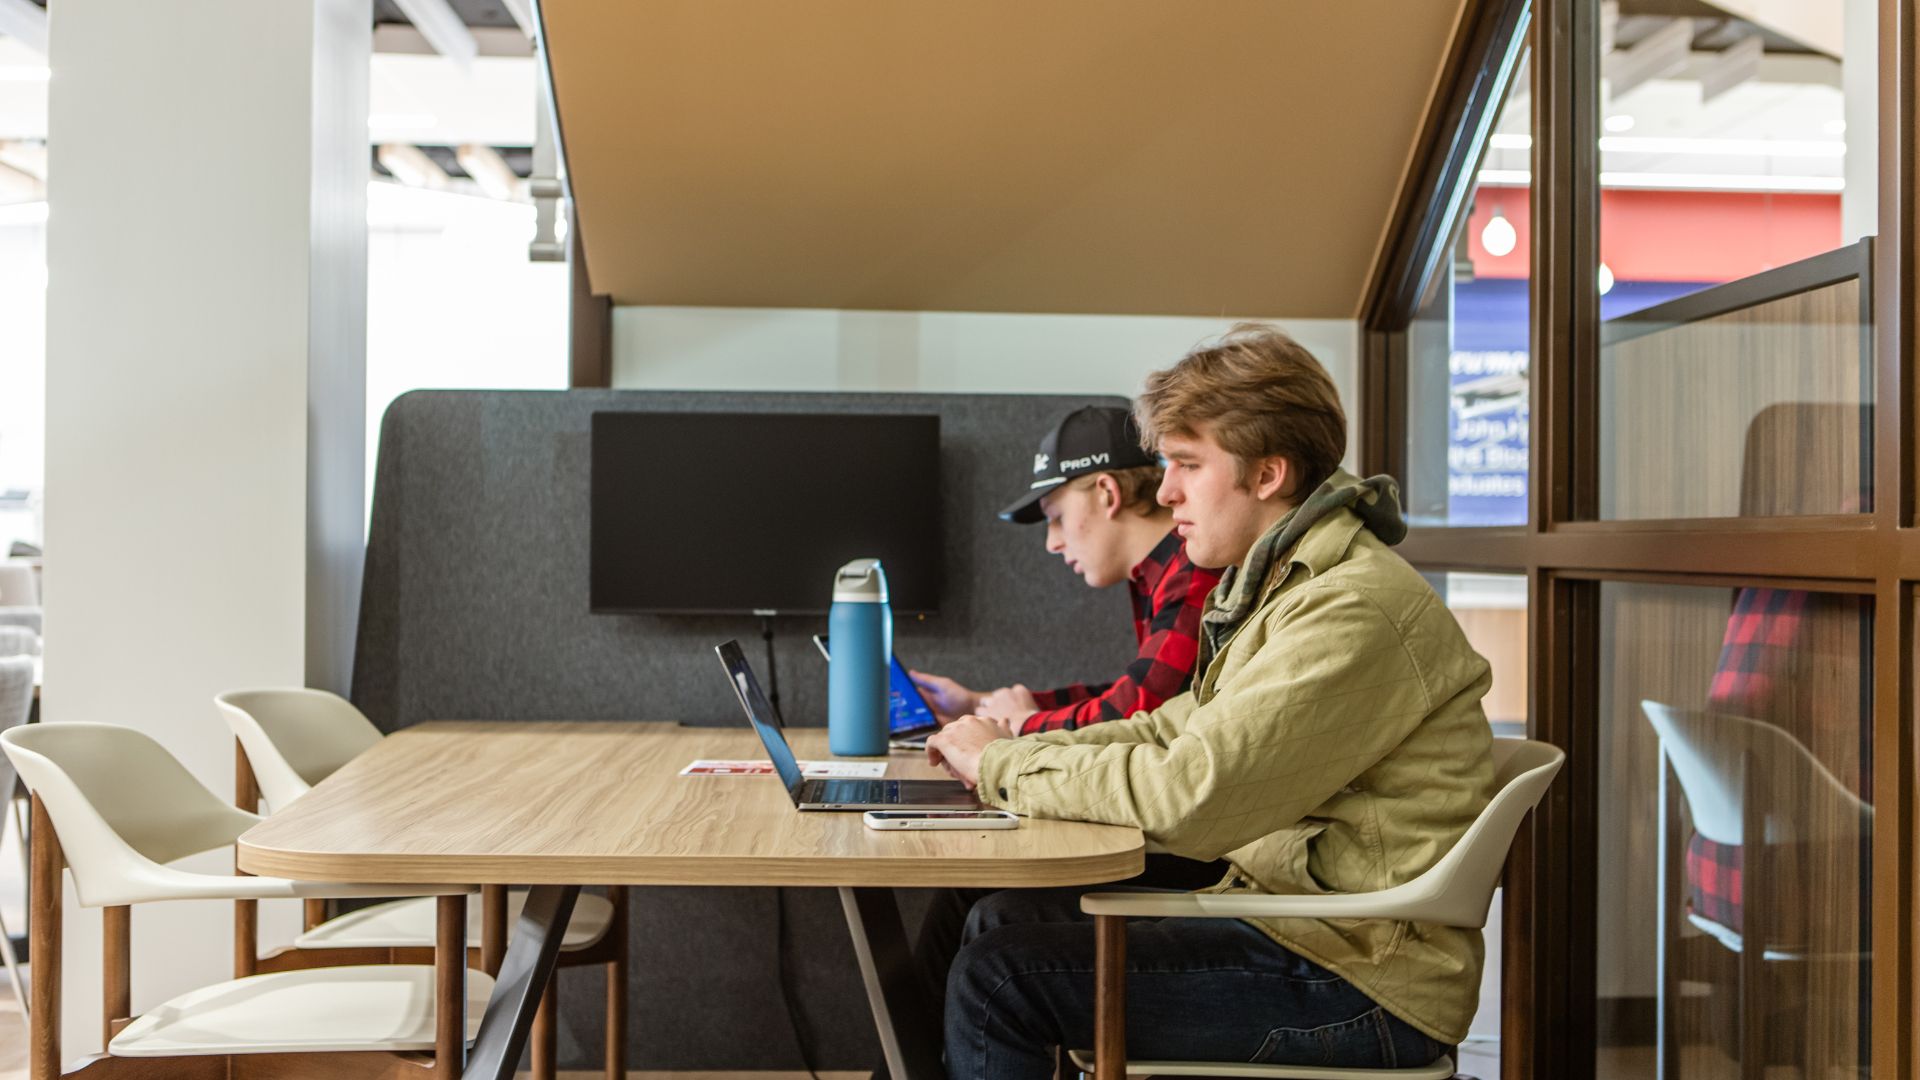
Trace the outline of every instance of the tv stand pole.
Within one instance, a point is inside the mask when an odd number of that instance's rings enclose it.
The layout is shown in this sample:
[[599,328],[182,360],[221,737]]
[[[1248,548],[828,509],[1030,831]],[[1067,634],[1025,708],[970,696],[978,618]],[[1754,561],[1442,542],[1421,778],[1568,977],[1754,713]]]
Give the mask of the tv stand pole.
[[777,722],[784,728],[784,717],[781,710],[775,654],[772,616],[778,613],[771,610],[759,610],[754,613],[760,617],[761,635],[765,648],[768,673],[768,698]]

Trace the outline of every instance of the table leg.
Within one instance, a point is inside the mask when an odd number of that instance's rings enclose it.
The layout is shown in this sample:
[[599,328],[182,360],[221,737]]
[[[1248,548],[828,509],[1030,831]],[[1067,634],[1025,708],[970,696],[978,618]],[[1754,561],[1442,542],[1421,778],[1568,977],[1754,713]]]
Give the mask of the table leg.
[[946,1076],[941,1054],[943,1037],[940,1019],[931,1015],[931,1008],[915,968],[897,905],[891,889],[842,887],[838,890],[891,1080],[943,1080]]
[[578,895],[579,885],[546,885],[533,887],[509,939],[506,953],[479,1027],[477,1039],[464,1075],[465,1080],[512,1080],[528,1038],[531,1022],[554,970],[560,946]]

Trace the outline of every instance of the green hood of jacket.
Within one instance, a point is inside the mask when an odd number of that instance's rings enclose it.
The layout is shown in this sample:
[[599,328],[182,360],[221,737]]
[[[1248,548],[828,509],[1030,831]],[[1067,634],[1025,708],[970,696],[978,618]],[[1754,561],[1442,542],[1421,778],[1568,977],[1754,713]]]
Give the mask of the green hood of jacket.
[[1396,481],[1384,474],[1362,480],[1339,468],[1319,487],[1257,540],[1242,563],[1226,570],[1215,589],[1201,623],[1201,639],[1197,671],[1203,671],[1223,644],[1257,608],[1274,567],[1280,564],[1314,525],[1340,509],[1350,509],[1360,518],[1363,526],[1389,547],[1406,537],[1407,527],[1401,512]]

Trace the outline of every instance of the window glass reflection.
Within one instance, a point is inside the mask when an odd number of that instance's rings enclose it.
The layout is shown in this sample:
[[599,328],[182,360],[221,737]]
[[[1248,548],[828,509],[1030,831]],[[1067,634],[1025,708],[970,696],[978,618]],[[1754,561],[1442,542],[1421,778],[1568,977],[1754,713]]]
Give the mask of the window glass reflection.
[[1601,1078],[1826,1077],[1866,1075],[1870,853],[1872,836],[1870,714],[1871,602],[1869,598],[1754,586],[1736,589],[1610,583],[1601,587],[1600,790],[1596,1072]]

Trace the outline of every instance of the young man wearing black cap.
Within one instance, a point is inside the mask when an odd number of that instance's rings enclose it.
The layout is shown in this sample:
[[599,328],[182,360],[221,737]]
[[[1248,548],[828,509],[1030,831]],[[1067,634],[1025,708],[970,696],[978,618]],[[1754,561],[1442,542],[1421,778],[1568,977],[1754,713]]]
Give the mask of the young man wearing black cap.
[[[1046,550],[1062,557],[1093,588],[1129,583],[1139,652],[1114,682],[1034,692],[1017,685],[981,694],[945,677],[912,672],[943,724],[963,714],[993,717],[1012,735],[1071,730],[1150,711],[1189,689],[1197,657],[1201,613],[1222,571],[1195,566],[1174,529],[1172,511],[1155,502],[1164,470],[1144,449],[1132,412],[1122,408],[1091,406],[1070,413],[1040,442],[1027,492],[998,514],[1003,520],[1023,524],[1046,522]],[[934,894],[915,945],[915,957],[931,1000],[943,1002],[949,966],[959,949],[970,909],[991,890],[947,889]],[[1226,864],[1152,853],[1145,872],[1130,884],[1196,890],[1221,880]]]
[[1019,525],[1046,522],[1046,546],[1095,589],[1128,582],[1139,651],[1116,681],[1034,692],[1018,684],[982,693],[935,674],[912,673],[943,722],[967,713],[1002,719],[1017,734],[1073,729],[1150,710],[1187,689],[1195,663],[1201,612],[1220,572],[1195,566],[1186,556],[1184,543],[1173,530],[1172,512],[1154,501],[1163,472],[1144,448],[1130,410],[1090,405],[1067,415],[1041,442],[1027,490],[998,516]]

